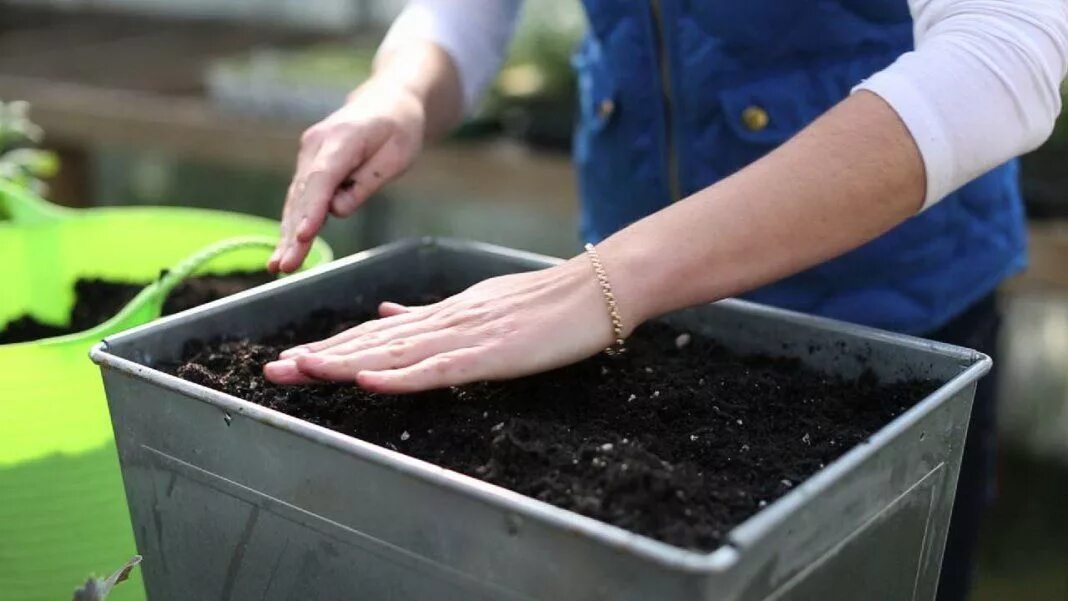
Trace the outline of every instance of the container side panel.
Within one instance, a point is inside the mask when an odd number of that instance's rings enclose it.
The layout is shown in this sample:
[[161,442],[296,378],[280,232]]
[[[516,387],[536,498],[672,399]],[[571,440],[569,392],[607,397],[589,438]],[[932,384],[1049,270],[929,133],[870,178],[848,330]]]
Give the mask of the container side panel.
[[800,601],[812,599],[848,601],[859,597],[902,600],[913,599],[917,590],[931,591],[931,582],[918,582],[924,575],[921,563],[925,546],[931,544],[930,525],[935,512],[937,493],[945,476],[944,466],[940,466],[869,521],[768,597],[768,601]]
[[[587,599],[638,600],[665,593],[667,599],[697,599],[701,575],[681,573],[599,544],[587,535],[555,527],[425,481],[391,467],[339,451],[280,428],[168,390],[160,390],[119,372],[107,371],[105,383],[114,403],[124,475],[139,548],[144,555],[146,585],[153,599],[233,598],[347,598],[341,591],[361,590],[360,599],[495,599]],[[300,582],[305,596],[289,597],[292,582]]]
[[[668,316],[667,321],[679,327],[711,337],[739,353],[795,357],[807,365],[821,371],[854,378],[869,369],[884,381],[896,381],[919,378],[946,381],[963,372],[975,359],[942,355],[930,349],[902,349],[901,341],[904,337],[889,334],[873,335],[873,331],[836,322],[834,330],[811,323],[809,318],[773,310],[738,301],[724,301],[715,304],[681,311]],[[921,347],[930,347],[930,343],[916,339],[910,339]]]
[[[664,600],[742,601],[820,597],[826,584],[867,576],[896,579],[885,599],[933,599],[974,386],[934,396],[733,531],[730,562],[719,563],[661,546],[649,552],[648,541],[561,511],[552,515],[532,501],[335,434],[231,403],[191,386],[178,387],[150,368],[103,369],[137,542],[145,558],[144,578],[152,599],[248,598],[279,599],[415,599]],[[111,339],[107,352],[147,366],[177,359],[186,341],[223,335],[256,337],[273,331],[317,307],[369,306],[376,300],[460,289],[487,277],[545,266],[548,259],[481,245],[447,241],[407,243],[341,261],[293,281],[203,307]],[[976,354],[731,301],[673,314],[675,324],[712,336],[735,350],[797,357],[819,369],[849,377],[869,368],[884,378],[927,377],[946,383],[979,359]],[[906,552],[885,562],[875,551],[888,546]]]
[[[734,530],[731,537],[744,556],[736,575],[748,582],[743,600],[761,600],[776,591],[786,599],[814,598],[787,594],[790,582],[802,583],[814,578],[818,582],[848,579],[856,568],[833,551],[847,540],[858,538],[851,545],[870,562],[872,557],[888,557],[875,550],[901,543],[917,559],[910,575],[907,596],[875,595],[887,599],[913,599],[913,583],[917,583],[917,599],[932,600],[941,562],[974,388],[965,389],[934,409],[900,435],[882,444],[855,465],[836,463],[800,486],[792,499],[784,498]],[[893,562],[873,562],[873,569],[895,572],[903,566],[898,559]],[[886,528],[870,528],[879,515],[896,525]],[[931,508],[920,510],[914,503],[927,504]],[[923,544],[911,545],[910,540],[921,540]],[[891,532],[895,538],[879,538]]]

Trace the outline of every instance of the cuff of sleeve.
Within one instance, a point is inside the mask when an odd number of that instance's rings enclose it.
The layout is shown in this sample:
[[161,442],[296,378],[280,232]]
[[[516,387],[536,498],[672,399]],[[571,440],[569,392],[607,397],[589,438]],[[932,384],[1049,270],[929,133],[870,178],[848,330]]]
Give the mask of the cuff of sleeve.
[[920,212],[925,210],[953,191],[952,187],[954,165],[953,152],[942,119],[919,88],[909,79],[895,72],[892,66],[859,83],[852,91],[866,90],[879,96],[890,105],[905,125],[916,143],[925,168],[926,184],[925,198]]
[[484,89],[493,75],[486,69],[480,69],[480,64],[484,62],[478,55],[478,51],[489,52],[485,49],[474,48],[471,40],[465,41],[460,35],[461,28],[451,27],[446,15],[435,13],[429,6],[412,2],[404,9],[394,22],[377,50],[375,60],[387,52],[415,40],[421,40],[435,44],[448,54],[459,76],[464,102],[464,114],[469,116],[475,112]]

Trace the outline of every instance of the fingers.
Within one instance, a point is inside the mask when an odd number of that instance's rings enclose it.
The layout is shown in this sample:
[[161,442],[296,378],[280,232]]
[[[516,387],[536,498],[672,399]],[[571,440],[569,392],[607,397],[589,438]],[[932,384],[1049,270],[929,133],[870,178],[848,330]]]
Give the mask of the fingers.
[[404,149],[398,143],[391,140],[385,144],[350,176],[344,180],[348,185],[338,189],[329,205],[330,214],[340,217],[350,216],[385,184],[405,171],[412,157],[411,152]]
[[380,304],[378,309],[380,317],[383,318],[410,312],[410,308],[400,304],[391,302],[384,302]]
[[462,348],[432,356],[419,362],[402,368],[382,370],[364,370],[356,373],[356,381],[359,386],[369,391],[385,394],[405,394],[451,386],[456,386],[485,379],[485,374],[492,373],[494,363],[492,354],[479,347]]
[[294,241],[281,253],[279,258],[276,263],[276,267],[275,271],[282,273],[291,273],[299,269],[310,250],[312,243],[308,242]]
[[402,142],[393,137],[366,160],[353,174],[353,191],[361,203],[378,191],[384,184],[398,176],[405,171],[410,163],[413,153],[404,147]]
[[417,336],[396,338],[389,342],[350,353],[338,354],[315,353],[297,356],[294,360],[299,371],[308,376],[322,380],[335,381],[355,381],[357,373],[367,370],[376,371],[397,369],[417,363],[435,355],[453,350],[463,345],[463,339],[454,332],[429,332]]
[[295,204],[294,214],[289,221],[290,228],[296,225],[289,239],[289,245],[278,261],[278,266],[281,271],[289,272],[297,269],[303,261],[316,235],[323,225],[338,187],[350,170],[350,165],[359,162],[362,158],[362,145],[355,141],[346,142],[343,140],[326,142],[320,149],[302,182],[304,187]]
[[342,178],[338,172],[340,167],[332,161],[340,160],[336,158],[328,159],[317,158],[311,172],[307,174],[304,180],[305,186],[303,194],[299,198],[297,209],[298,217],[293,219],[297,224],[294,234],[296,240],[300,242],[310,242],[322,226],[326,218],[330,201],[334,196],[336,187]]
[[446,335],[439,331],[437,321],[428,319],[435,305],[424,307],[407,307],[395,303],[385,302],[380,305],[379,312],[384,318],[365,323],[327,339],[282,351],[278,360],[264,365],[264,374],[270,381],[280,384],[309,384],[326,380],[353,381],[357,372],[364,369],[380,370],[401,367],[424,359],[432,354],[453,348],[458,344],[456,332]]
[[366,146],[362,135],[352,130],[345,130],[344,135],[337,131],[316,145],[315,128],[301,140],[309,149],[303,148],[298,159],[298,170],[291,185],[283,213],[282,238],[278,248],[267,264],[274,271],[290,272],[297,269],[305,258],[315,237],[324,224],[339,186],[347,177],[354,167],[363,161]]
[[310,164],[303,180],[306,184],[305,193],[298,204],[301,213],[296,232],[297,239],[303,242],[311,241],[324,222],[329,208],[329,204],[353,169],[365,159],[366,141],[360,131],[346,131],[346,135],[334,134],[321,145]]
[[265,365],[263,369],[264,375],[268,380],[274,383],[284,385],[293,385],[317,383],[317,380],[301,372],[297,366],[295,361],[291,359],[286,359],[272,362]]
[[319,341],[305,344],[282,352],[279,358],[291,358],[297,355],[324,351],[330,348],[340,345],[369,334],[410,323],[423,318],[423,315],[414,311],[404,313],[377,320],[369,321],[349,329],[329,338]]
[[295,232],[297,228],[298,211],[296,207],[305,188],[304,175],[319,149],[323,140],[322,125],[319,124],[308,129],[302,136],[300,149],[297,156],[296,167],[293,178],[287,190],[282,216],[279,242],[274,252],[268,261],[268,270],[272,272],[280,272],[279,265],[282,258],[295,242]]
[[360,198],[355,190],[355,181],[350,177],[344,180],[337,190],[333,198],[330,203],[330,213],[337,217],[347,217],[354,213],[362,203]]
[[442,330],[441,321],[434,319],[420,319],[409,323],[379,330],[359,336],[342,343],[310,353],[299,353],[291,358],[295,358],[306,355],[349,355],[404,340],[427,333]]

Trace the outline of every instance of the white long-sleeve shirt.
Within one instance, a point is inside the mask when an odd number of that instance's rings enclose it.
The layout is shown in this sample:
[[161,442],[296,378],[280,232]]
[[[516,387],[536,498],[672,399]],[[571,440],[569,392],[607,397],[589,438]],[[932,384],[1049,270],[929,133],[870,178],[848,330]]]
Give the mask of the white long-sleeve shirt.
[[[1068,0],[908,0],[914,23],[915,48],[853,88],[878,94],[897,112],[916,142],[925,166],[927,187],[923,208],[929,207],[959,187],[1010,158],[1032,150],[1048,138],[1061,108],[1060,84],[1068,69]],[[473,108],[500,67],[515,25],[522,0],[411,0],[396,20],[380,47],[380,53],[416,39],[434,42],[449,54],[459,71],[466,107]]]

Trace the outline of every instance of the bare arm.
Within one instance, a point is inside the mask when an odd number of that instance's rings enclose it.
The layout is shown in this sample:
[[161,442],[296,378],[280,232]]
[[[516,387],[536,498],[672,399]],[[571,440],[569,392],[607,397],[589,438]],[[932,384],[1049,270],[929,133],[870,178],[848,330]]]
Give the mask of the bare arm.
[[916,49],[858,86],[859,90],[777,150],[735,175],[611,237],[603,244],[606,261],[614,261],[636,321],[676,308],[741,293],[833,258],[874,238],[998,164],[1037,147],[1048,137],[1061,106],[1059,85],[1068,67],[1068,6],[1061,0],[910,0],[916,27]]
[[735,295],[792,274],[846,252],[874,238],[916,213],[923,201],[925,188],[924,165],[913,139],[893,109],[873,93],[859,92],[839,104],[781,147],[732,176],[616,233],[598,247],[616,288],[628,323],[634,324],[672,310]]
[[[772,281],[860,245],[913,214],[922,202],[924,187],[923,165],[913,140],[893,110],[875,95],[864,92],[849,98],[782,147],[733,176],[628,227],[602,243],[599,248],[629,330],[649,318],[677,308],[714,300]],[[314,379],[357,380],[361,386],[383,392],[406,392],[478,380],[515,377],[558,367],[590,355],[609,345],[613,338],[603,299],[586,257],[578,256],[557,268],[490,279],[444,302],[426,307],[402,307],[387,303],[380,308],[384,319],[367,323],[330,339],[288,352],[265,368],[268,378],[280,383],[306,383]]]
[[[416,97],[423,106],[425,118],[424,137],[428,142],[438,140],[458,126],[463,116],[463,97],[458,70],[447,52],[432,42],[418,41],[409,45],[389,51],[379,56],[375,62],[373,85],[393,85],[407,90]],[[364,86],[359,86],[349,97],[350,103],[360,92]]]

